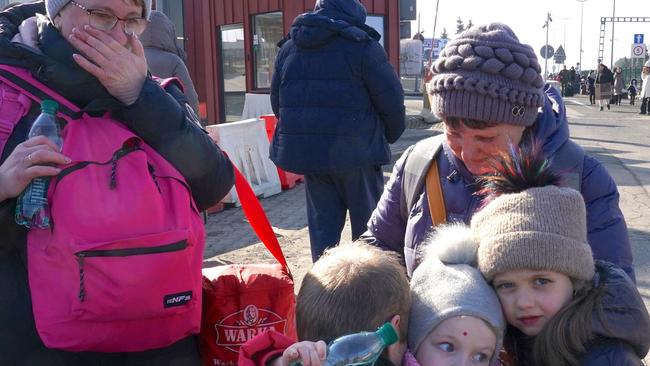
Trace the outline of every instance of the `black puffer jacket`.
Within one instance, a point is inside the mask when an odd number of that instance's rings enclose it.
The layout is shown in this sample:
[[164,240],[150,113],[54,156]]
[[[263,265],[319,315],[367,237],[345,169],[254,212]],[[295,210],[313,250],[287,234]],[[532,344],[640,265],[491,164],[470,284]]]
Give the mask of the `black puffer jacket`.
[[283,43],[277,57],[271,87],[271,103],[275,114],[279,119],[270,149],[270,158],[277,166],[289,171],[304,174],[327,174],[388,163],[390,158],[389,143],[395,142],[403,133],[405,126],[403,91],[398,77],[388,61],[385,51],[379,43],[379,33],[365,25],[366,11],[358,0],[322,0],[317,2],[313,13],[300,15],[294,20],[290,33],[290,39]]
[[[73,49],[45,18],[39,21],[39,50],[10,42],[22,20],[39,13],[45,14],[44,2],[15,7],[0,14],[0,63],[25,67],[36,77],[90,114],[109,111],[175,166],[187,180],[198,208],[205,209],[222,198],[234,184],[233,170],[229,161],[186,111],[185,98],[179,88],[171,87],[166,91],[150,78],[146,80],[138,100],[132,106],[125,106],[111,96],[97,80],[77,66],[71,57]],[[14,223],[15,198],[0,203],[0,365],[195,365],[199,363],[195,336],[187,338],[167,348],[131,354],[117,354],[73,353],[47,349],[42,343],[35,328],[27,276],[26,231]],[[28,115],[19,122],[6,144],[0,162],[1,164],[16,146],[24,141],[33,118]]]

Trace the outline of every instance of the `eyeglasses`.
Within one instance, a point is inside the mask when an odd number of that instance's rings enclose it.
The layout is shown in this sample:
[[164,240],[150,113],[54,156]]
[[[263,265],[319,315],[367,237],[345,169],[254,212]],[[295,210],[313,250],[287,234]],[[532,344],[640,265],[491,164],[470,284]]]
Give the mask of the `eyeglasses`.
[[68,2],[83,10],[89,15],[89,23],[93,28],[107,32],[112,30],[120,20],[124,23],[124,33],[131,34],[139,35],[143,33],[149,22],[143,18],[137,18],[123,19],[102,10],[94,9],[90,9],[74,1]]

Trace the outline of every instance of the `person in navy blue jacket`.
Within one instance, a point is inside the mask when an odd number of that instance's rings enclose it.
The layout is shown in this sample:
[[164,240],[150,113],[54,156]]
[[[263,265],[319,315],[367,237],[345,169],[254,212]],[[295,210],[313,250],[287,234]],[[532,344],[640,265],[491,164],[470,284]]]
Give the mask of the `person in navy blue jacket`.
[[352,228],[352,239],[358,238],[365,230],[365,226],[383,190],[383,177],[381,165],[390,161],[389,143],[395,142],[403,133],[405,113],[402,86],[379,41],[380,37],[375,30],[365,24],[366,10],[358,0],[317,0],[313,13],[299,15],[294,21],[287,41],[283,43],[276,60],[271,89],[271,103],[278,122],[270,149],[270,158],[279,167],[287,171],[305,175],[307,210],[312,256],[315,261],[326,248],[337,244],[349,209]]

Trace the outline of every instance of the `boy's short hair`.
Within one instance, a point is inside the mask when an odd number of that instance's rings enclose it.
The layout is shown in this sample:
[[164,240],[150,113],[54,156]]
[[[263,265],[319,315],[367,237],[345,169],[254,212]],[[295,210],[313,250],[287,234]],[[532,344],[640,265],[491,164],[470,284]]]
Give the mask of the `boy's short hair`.
[[397,253],[382,250],[377,247],[359,242],[338,245],[328,250],[313,266],[303,280],[297,299],[296,319],[299,340],[315,341],[320,340],[330,341],[343,335],[364,331],[373,331],[378,327],[387,322],[395,315],[401,315],[399,335],[401,343],[406,340],[411,301],[408,278]]

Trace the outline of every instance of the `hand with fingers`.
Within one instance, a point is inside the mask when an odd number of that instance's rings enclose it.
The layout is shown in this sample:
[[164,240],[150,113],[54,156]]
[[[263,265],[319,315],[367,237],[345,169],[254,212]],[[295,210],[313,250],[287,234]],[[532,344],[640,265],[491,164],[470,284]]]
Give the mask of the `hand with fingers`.
[[43,136],[36,136],[18,145],[7,158],[4,163],[0,166],[0,202],[16,197],[21,193],[34,178],[44,176],[53,176],[58,174],[61,170],[55,165],[61,165],[69,163],[70,159],[59,152],[59,150],[55,143]]
[[79,66],[97,78],[110,94],[127,106],[133,104],[138,98],[147,75],[147,65],[142,44],[134,34],[126,34],[126,44],[121,44],[109,34],[86,25],[82,28],[75,28],[69,38],[70,43],[82,54],[74,54],[73,57]]
[[273,366],[288,366],[293,365],[299,362],[304,366],[320,366],[325,359],[327,350],[326,342],[320,341],[316,342],[302,341],[293,344],[284,351],[281,357],[277,359],[273,362]]

